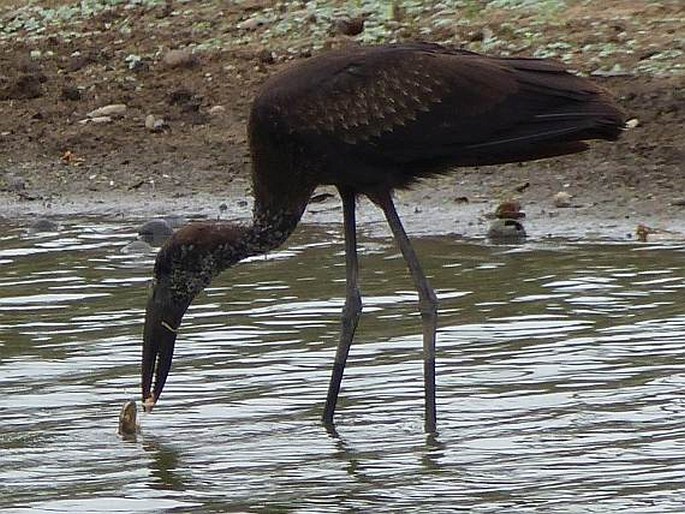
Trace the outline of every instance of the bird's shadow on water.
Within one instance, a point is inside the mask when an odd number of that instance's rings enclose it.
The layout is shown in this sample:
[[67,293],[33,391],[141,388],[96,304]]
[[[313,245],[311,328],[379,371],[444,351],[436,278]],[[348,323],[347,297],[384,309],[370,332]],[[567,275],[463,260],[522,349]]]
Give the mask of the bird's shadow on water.
[[[360,477],[360,462],[364,461],[368,456],[368,452],[362,452],[355,450],[351,444],[338,432],[334,425],[323,424],[329,438],[333,441],[337,450],[333,457],[348,463],[346,470],[349,475],[356,478]],[[425,441],[422,447],[417,449],[421,466],[428,472],[442,470],[446,468],[445,464],[441,463],[445,457],[444,451],[446,447],[445,443],[440,440],[438,433],[425,433]]]

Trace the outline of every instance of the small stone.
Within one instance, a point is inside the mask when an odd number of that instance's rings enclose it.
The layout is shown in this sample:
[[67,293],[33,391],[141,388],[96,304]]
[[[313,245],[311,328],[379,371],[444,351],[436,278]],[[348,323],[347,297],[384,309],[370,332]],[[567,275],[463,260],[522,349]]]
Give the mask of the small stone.
[[139,72],[148,71],[150,67],[148,63],[142,59],[139,55],[135,54],[130,54],[123,60],[128,64],[128,68],[132,71],[137,73]]
[[638,127],[640,124],[639,120],[636,118],[632,118],[627,121],[626,120],[625,127],[628,129],[632,129]]
[[162,118],[158,118],[152,114],[148,114],[145,119],[145,127],[152,132],[161,132],[169,127],[168,123]]
[[364,29],[365,18],[361,16],[353,18],[344,18],[337,20],[334,25],[335,31],[341,34],[352,36],[360,34]]
[[571,200],[572,196],[568,193],[563,191],[555,194],[553,198],[553,203],[555,207],[560,208],[567,208],[571,206]]
[[606,77],[613,77],[632,76],[633,72],[622,69],[620,64],[616,63],[611,69],[607,69],[601,68],[596,69],[590,73],[591,76]]
[[175,49],[167,52],[162,59],[165,65],[171,68],[191,68],[200,64],[198,57],[190,51],[185,49]]
[[250,18],[237,24],[237,28],[241,30],[254,30],[259,27],[263,26],[267,23],[267,19],[263,17],[257,16],[258,17]]
[[[89,119],[90,122],[96,124],[100,124],[111,123],[114,119],[110,116],[97,116]],[[85,120],[83,121],[87,121],[89,120]]]
[[87,116],[90,118],[104,117],[121,116],[126,112],[127,108],[126,104],[111,104],[98,108],[88,113]]
[[217,116],[222,114],[225,113],[226,109],[223,105],[217,105],[213,106],[207,111],[209,115],[213,116]]

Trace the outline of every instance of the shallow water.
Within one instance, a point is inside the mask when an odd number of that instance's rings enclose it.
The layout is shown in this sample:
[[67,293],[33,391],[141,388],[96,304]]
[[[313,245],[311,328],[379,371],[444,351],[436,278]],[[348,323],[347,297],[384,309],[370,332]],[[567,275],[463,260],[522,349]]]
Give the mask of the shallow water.
[[0,505],[4,512],[380,512],[653,513],[684,512],[685,500],[685,248],[679,246],[541,241],[518,246],[493,246],[480,241],[462,242],[445,237],[416,239],[415,244],[441,300],[438,365],[438,437],[423,435],[420,322],[411,285],[399,255],[388,240],[361,236],[362,285],[365,308],[344,381],[337,416],[338,436],[327,434],[319,420],[336,343],[344,289],[343,245],[337,227],[301,227],[283,250],[247,262],[224,274],[191,308],[184,321],[171,376],[155,413],[141,416],[142,431],[135,441],[122,441],[116,434],[118,411],[126,400],[139,397],[139,356],[144,304],[153,255],[137,256],[119,253],[134,236],[136,223],[71,220],[58,233],[28,234],[17,227],[4,225],[0,246]]

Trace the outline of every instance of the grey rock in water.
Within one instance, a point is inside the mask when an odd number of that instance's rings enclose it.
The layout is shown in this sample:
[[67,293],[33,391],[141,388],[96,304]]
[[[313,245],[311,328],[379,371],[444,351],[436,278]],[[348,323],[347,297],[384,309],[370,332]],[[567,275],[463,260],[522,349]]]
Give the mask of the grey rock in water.
[[153,248],[146,242],[142,240],[138,239],[131,242],[120,249],[120,252],[126,254],[146,254],[152,252]]
[[525,240],[526,234],[523,224],[516,219],[496,219],[491,222],[487,234],[488,237],[491,241],[501,243],[516,243]]
[[166,219],[154,219],[149,221],[148,221],[141,226],[138,231],[139,238],[143,241],[154,246],[161,246],[173,233],[173,228]]
[[49,219],[45,218],[39,218],[33,222],[29,228],[30,232],[55,232],[59,230],[59,225],[55,222]]

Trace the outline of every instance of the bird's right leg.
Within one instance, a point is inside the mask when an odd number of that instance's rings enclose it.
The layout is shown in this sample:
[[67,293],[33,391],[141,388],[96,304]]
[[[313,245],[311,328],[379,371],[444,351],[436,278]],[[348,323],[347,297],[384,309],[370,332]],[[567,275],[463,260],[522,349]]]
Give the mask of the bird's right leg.
[[341,320],[341,331],[322,419],[324,424],[329,427],[333,427],[333,418],[346,362],[362,309],[361,297],[358,285],[359,271],[357,253],[355,207],[355,195],[353,191],[347,189],[339,188],[343,205],[346,272],[346,297]]
[[369,197],[383,210],[396,242],[407,264],[419,296],[419,308],[423,324],[423,346],[425,401],[425,431],[429,434],[436,434],[436,379],[435,372],[437,315],[438,300],[423,271],[417,256],[403,227],[394,205],[390,191],[381,191]]

